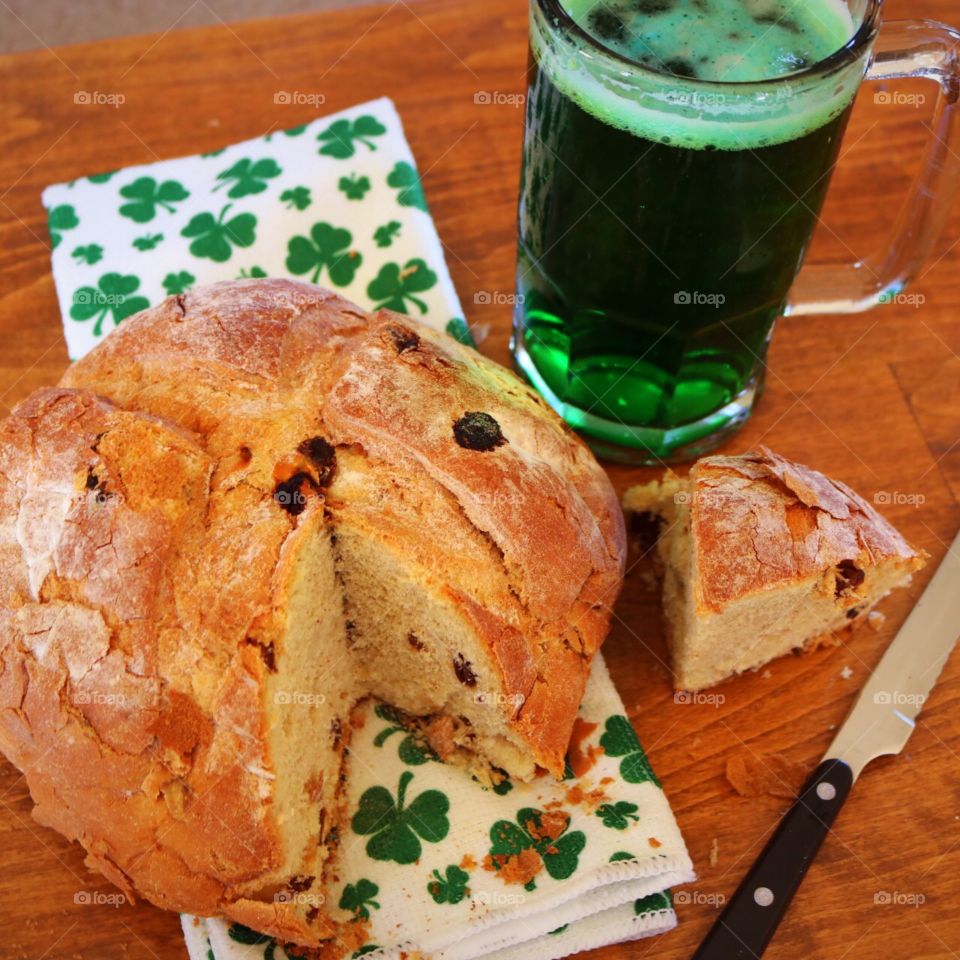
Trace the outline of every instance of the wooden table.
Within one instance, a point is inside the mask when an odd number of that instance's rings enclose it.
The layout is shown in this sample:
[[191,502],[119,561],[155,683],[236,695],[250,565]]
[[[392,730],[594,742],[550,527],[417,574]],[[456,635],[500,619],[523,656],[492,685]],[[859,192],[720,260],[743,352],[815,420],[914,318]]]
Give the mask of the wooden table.
[[[477,92],[521,93],[524,85],[526,10],[522,0],[397,2],[387,5],[43,51],[0,59],[0,400],[5,408],[61,375],[66,363],[39,193],[44,185],[117,166],[201,151],[312,119],[316,108],[274,105],[277,90],[324,94],[327,112],[387,93],[395,99],[420,166],[454,279],[471,323],[490,326],[483,350],[506,362],[510,307],[475,301],[478,291],[512,292],[516,191],[522,111],[507,102],[475,103]],[[955,212],[936,258],[914,285],[926,302],[850,317],[784,320],[771,351],[767,392],[750,424],[726,446],[735,452],[760,442],[845,480],[869,498],[890,493],[886,514],[934,560],[909,588],[882,604],[887,620],[879,632],[866,628],[841,647],[783,661],[719,688],[722,703],[677,703],[668,682],[655,597],[644,590],[636,571],[628,579],[607,653],[619,688],[670,797],[701,878],[681,896],[679,930],[662,937],[599,951],[607,957],[687,958],[771,830],[787,801],[773,796],[740,797],[724,777],[728,759],[784,757],[811,768],[960,523],[960,244],[960,212]],[[960,656],[942,676],[904,756],[875,763],[858,785],[768,954],[769,958],[947,958],[960,954]],[[177,917],[146,905],[114,907],[76,904],[77,891],[110,891],[108,884],[85,871],[80,850],[32,822],[25,782],[11,766],[0,762],[0,958],[113,960],[184,957]],[[917,159],[933,91],[926,108],[875,106],[870,95],[860,99],[815,253],[868,254],[884,231],[890,199],[903,193]],[[953,0],[889,0],[888,19],[896,16],[956,17]],[[74,105],[77,90],[124,93],[121,108]],[[652,471],[611,469],[618,487],[652,475]]]

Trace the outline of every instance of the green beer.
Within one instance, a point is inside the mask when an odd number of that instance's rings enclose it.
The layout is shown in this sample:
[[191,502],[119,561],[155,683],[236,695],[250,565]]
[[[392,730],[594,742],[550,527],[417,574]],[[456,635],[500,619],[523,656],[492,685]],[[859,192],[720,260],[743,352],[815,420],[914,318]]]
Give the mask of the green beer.
[[850,14],[839,0],[596,0],[532,0],[530,68],[519,213],[518,291],[513,348],[518,365],[552,405],[603,454],[637,462],[690,455],[708,448],[747,417],[761,379],[766,346],[816,223],[862,69],[841,58],[834,72],[797,83],[790,80],[842,48],[853,31]]

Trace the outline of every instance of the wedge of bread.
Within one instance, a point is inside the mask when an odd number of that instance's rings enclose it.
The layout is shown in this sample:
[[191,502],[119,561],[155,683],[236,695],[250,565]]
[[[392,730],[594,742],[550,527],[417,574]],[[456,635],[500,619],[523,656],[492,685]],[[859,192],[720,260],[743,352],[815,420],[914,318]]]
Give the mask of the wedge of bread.
[[668,471],[662,481],[628,489],[622,502],[628,513],[659,520],[657,552],[662,579],[663,609],[676,689],[696,691],[797,649],[814,647],[861,620],[888,591],[909,582],[911,573],[923,566],[926,554],[911,547],[877,511],[847,486],[761,447],[759,452],[735,456],[709,456],[696,462],[685,479]]

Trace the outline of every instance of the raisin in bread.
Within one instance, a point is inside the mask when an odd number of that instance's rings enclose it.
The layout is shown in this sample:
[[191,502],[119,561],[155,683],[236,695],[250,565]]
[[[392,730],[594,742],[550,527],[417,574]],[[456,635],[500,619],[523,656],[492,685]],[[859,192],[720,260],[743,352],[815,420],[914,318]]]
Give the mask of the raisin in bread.
[[39,821],[84,844],[90,863],[126,892],[173,910],[227,917],[285,940],[309,945],[333,938],[346,949],[352,929],[323,904],[324,876],[333,863],[351,710],[364,696],[379,696],[412,716],[443,720],[447,750],[524,780],[543,767],[558,776],[594,654],[605,635],[625,562],[622,513],[607,477],[582,443],[513,375],[460,344],[389,311],[371,315],[322,288],[278,279],[222,283],[169,299],[129,320],[67,373],[60,386],[32,394],[0,427],[0,748],[26,775]]
[[909,581],[911,572],[923,566],[926,554],[911,547],[884,518],[847,486],[763,448],[755,454],[705,457],[694,464],[687,479],[668,471],[662,481],[628,489],[623,502],[627,512],[660,518],[657,553],[661,570],[664,618],[677,690],[698,690],[799,648],[809,648],[830,639],[833,634],[861,620],[886,592]]

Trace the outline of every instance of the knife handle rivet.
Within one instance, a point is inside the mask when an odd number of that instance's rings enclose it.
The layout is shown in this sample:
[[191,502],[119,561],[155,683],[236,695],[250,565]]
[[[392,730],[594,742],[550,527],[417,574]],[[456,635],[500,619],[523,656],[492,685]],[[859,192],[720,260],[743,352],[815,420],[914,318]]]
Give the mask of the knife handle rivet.
[[774,900],[774,895],[771,889],[762,885],[754,890],[753,898],[757,905],[764,907],[770,906]]
[[835,799],[837,792],[835,787],[830,782],[822,781],[816,786],[816,795],[822,800],[827,801]]

